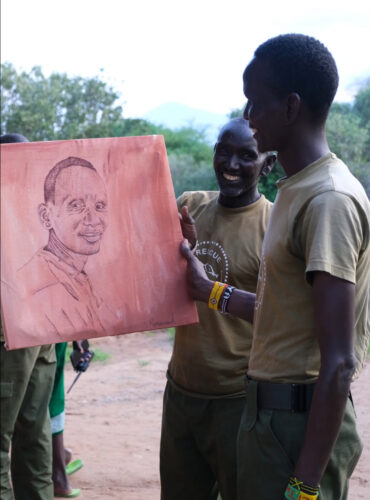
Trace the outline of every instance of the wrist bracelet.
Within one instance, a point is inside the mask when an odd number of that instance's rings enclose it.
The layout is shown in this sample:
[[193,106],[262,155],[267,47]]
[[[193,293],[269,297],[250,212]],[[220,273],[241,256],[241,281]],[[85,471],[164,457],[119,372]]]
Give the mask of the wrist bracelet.
[[211,309],[217,310],[222,293],[227,286],[227,284],[221,283],[217,281],[216,281],[213,286],[212,290],[211,290],[208,302],[208,307]]
[[231,296],[235,287],[228,285],[227,285],[222,295],[221,300],[220,299],[218,310],[223,314],[227,314],[228,312],[228,304]]
[[288,485],[285,491],[284,498],[288,500],[317,500],[319,493],[319,487],[313,487],[306,484],[299,480],[295,477],[291,477]]

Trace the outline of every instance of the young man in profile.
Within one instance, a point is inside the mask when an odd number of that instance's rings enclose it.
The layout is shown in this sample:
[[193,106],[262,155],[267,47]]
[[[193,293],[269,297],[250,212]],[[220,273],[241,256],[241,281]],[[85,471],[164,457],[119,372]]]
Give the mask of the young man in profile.
[[[253,322],[253,340],[248,371],[247,402],[238,437],[238,498],[258,500],[304,499],[345,500],[348,494],[348,482],[361,453],[362,445],[356,430],[355,414],[349,390],[351,382],[358,376],[365,359],[369,340],[370,274],[370,204],[364,190],[345,165],[330,150],[326,141],[325,122],[338,85],[337,67],[329,51],[318,41],[308,36],[291,34],[270,39],[259,47],[243,75],[244,91],[248,101],[245,112],[261,152],[275,149],[287,176],[278,182],[278,191],[263,244],[257,295],[235,290],[229,301],[229,312]],[[188,261],[189,290],[195,299],[207,301],[215,285],[206,278],[201,267],[184,243],[181,250]]]
[[[173,353],[169,364],[167,385],[164,398],[160,461],[162,500],[215,499],[219,490],[223,500],[236,500],[236,438],[245,397],[244,374],[247,368],[250,349],[252,328],[247,322],[227,315],[222,315],[198,303],[199,324],[177,327]],[[259,268],[262,242],[272,204],[258,192],[257,185],[260,175],[268,174],[275,161],[275,155],[267,153],[260,154],[247,121],[240,118],[232,120],[221,129],[214,151],[214,168],[220,191],[200,191],[184,193],[178,200],[184,236],[188,237],[194,247],[194,254],[199,257],[209,278],[226,282],[255,293]],[[191,217],[195,220],[196,237]]]

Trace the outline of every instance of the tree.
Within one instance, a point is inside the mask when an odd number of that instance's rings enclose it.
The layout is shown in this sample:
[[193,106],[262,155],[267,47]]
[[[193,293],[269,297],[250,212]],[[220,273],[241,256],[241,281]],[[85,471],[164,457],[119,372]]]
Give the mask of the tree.
[[113,125],[122,115],[122,107],[115,104],[120,95],[98,78],[69,77],[65,74],[53,73],[47,79],[43,74],[40,67],[34,67],[30,73],[22,72],[18,74],[10,63],[1,64],[2,81],[1,94],[1,133],[20,132],[32,141],[67,139],[90,137],[103,137],[109,135]]

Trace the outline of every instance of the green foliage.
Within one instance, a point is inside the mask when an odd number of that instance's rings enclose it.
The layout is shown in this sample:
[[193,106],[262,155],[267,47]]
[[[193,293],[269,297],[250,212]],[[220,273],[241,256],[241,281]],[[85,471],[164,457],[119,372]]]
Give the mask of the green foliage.
[[241,107],[243,108],[236,108],[232,109],[228,115],[229,119],[238,118],[243,117],[243,114],[245,106]]
[[266,198],[272,202],[274,201],[276,196],[277,190],[276,182],[280,179],[285,176],[284,170],[282,169],[281,164],[277,162],[270,174],[268,176],[260,178],[258,188],[260,192],[266,196]]
[[183,155],[192,156],[192,163],[198,163],[204,161],[212,161],[213,151],[206,139],[204,131],[200,131],[189,127],[185,127],[174,130],[158,125],[153,124],[143,119],[122,119],[112,127],[113,136],[129,136],[152,135],[163,135],[165,140],[168,155],[174,154],[179,156]]
[[[117,104],[120,94],[97,77],[91,78],[69,77],[65,74],[53,73],[48,78],[44,76],[40,67],[34,67],[29,73],[23,72],[18,73],[10,63],[3,63],[1,67],[1,133],[21,133],[31,141],[36,141],[99,137],[109,137],[151,135],[162,134],[165,139],[176,195],[188,190],[213,190],[218,189],[212,166],[213,148],[206,140],[205,131],[186,127],[175,130],[151,123],[143,119],[124,119],[122,107]],[[334,152],[344,160],[363,184],[370,196],[370,80],[358,92],[353,104],[333,104],[328,121],[327,131],[329,145]],[[285,174],[278,164],[268,178],[262,178],[259,184],[260,190],[272,202],[276,194],[276,180]],[[242,116],[243,108],[231,110],[229,118]]]
[[40,67],[34,67],[30,73],[22,72],[18,74],[11,64],[7,63],[1,65],[2,80],[1,95],[1,133],[22,133],[31,141],[36,141],[109,136],[112,125],[122,114],[122,108],[114,104],[120,96],[97,77],[84,79],[80,77],[69,78],[66,74],[53,73],[47,79],[43,74]]
[[356,165],[362,162],[364,158],[364,152],[366,143],[368,136],[368,132],[365,128],[361,127],[360,119],[352,110],[348,111],[348,105],[342,105],[336,104],[331,111],[327,123],[327,138],[331,150],[346,163],[350,165]]
[[184,154],[183,155],[171,154],[170,153],[169,158],[170,167],[176,196],[178,196],[185,191],[202,190],[218,190],[218,187],[211,161],[196,162],[192,156]]
[[360,88],[355,98],[353,109],[356,115],[360,118],[360,122],[361,126],[368,126],[370,123],[370,79]]
[[367,82],[365,86],[361,88],[356,96],[353,104],[344,104],[336,103],[332,106],[327,123],[327,136],[329,145],[332,151],[346,163],[353,173],[360,181],[363,185],[370,198],[370,88],[370,82]]

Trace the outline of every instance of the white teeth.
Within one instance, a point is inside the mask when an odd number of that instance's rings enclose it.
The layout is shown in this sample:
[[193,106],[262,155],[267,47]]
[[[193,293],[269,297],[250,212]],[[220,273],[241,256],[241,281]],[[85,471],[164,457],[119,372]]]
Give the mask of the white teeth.
[[223,175],[223,176],[226,180],[233,181],[239,180],[240,178],[239,176],[235,176],[228,174],[224,172]]

